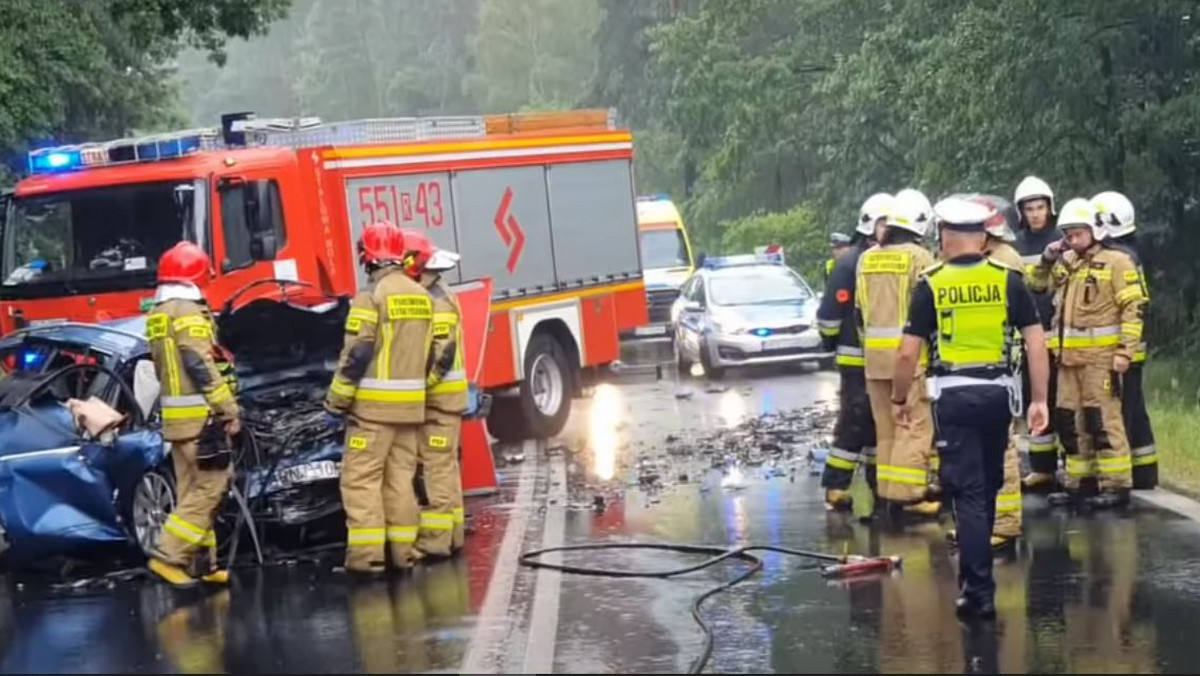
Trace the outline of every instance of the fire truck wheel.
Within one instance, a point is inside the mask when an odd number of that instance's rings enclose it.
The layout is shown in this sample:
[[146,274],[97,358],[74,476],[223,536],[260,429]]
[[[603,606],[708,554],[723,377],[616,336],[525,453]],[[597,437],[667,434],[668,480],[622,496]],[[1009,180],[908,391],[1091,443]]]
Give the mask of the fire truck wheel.
[[547,439],[561,432],[569,416],[571,406],[574,377],[570,370],[564,349],[550,333],[539,332],[534,334],[526,350],[524,378],[520,385],[520,396],[514,399],[497,398],[488,421],[489,431],[501,441],[515,441],[525,439]]

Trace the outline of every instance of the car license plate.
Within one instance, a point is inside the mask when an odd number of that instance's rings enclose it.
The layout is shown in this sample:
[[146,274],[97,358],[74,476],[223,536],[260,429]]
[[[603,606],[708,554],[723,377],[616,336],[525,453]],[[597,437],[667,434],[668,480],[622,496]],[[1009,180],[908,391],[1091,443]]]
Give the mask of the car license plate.
[[646,326],[636,327],[634,333],[638,336],[644,336],[663,335],[667,333],[667,327],[664,325],[652,325]]
[[792,336],[777,338],[771,340],[763,341],[763,350],[792,349],[807,349],[816,347],[817,341],[813,336]]
[[319,461],[286,468],[279,470],[279,480],[286,485],[305,484],[323,480],[339,478],[340,472],[340,464],[333,461]]

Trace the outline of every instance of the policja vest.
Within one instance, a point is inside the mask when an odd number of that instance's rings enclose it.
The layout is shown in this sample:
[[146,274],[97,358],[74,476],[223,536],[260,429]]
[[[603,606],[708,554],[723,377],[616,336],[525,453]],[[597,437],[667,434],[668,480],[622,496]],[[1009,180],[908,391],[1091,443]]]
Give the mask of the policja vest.
[[937,320],[937,330],[932,340],[931,373],[939,378],[939,387],[972,384],[966,380],[953,377],[966,375],[973,379],[992,379],[1010,375],[1013,330],[1008,324],[1007,283],[1010,267],[985,259],[969,265],[939,264],[926,275],[933,297]]

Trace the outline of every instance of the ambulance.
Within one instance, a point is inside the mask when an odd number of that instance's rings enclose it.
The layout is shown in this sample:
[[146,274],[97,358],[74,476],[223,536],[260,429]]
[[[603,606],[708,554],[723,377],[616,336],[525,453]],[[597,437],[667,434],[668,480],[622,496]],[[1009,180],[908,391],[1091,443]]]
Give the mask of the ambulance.
[[349,295],[366,283],[356,260],[355,243],[363,226],[378,221],[425,229],[434,244],[462,254],[451,281],[462,286],[490,277],[493,290],[484,359],[474,381],[494,397],[488,431],[501,440],[550,437],[563,429],[574,397],[618,358],[619,334],[647,323],[647,313],[632,167],[632,134],[616,124],[614,110],[586,110],[508,115],[378,119],[325,123],[316,118],[259,119],[252,113],[227,113],[218,127],[34,150],[28,157],[28,176],[18,182],[8,204],[0,266],[0,328],[5,333],[44,322],[104,322],[144,312],[151,303],[159,254],[183,238],[207,249],[216,268],[206,293],[217,310],[271,295]]
[[683,220],[674,202],[666,194],[656,194],[637,197],[637,213],[639,240],[647,297],[649,324],[636,328],[632,335],[639,337],[670,337],[670,310],[683,284],[696,269],[691,246]]

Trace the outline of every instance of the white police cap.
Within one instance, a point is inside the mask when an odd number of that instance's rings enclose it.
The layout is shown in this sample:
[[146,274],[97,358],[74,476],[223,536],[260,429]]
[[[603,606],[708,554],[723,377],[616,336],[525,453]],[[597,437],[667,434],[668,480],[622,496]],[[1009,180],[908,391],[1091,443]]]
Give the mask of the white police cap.
[[984,232],[986,222],[993,216],[993,209],[975,201],[957,197],[949,197],[938,202],[934,207],[934,214],[939,224],[951,230]]

